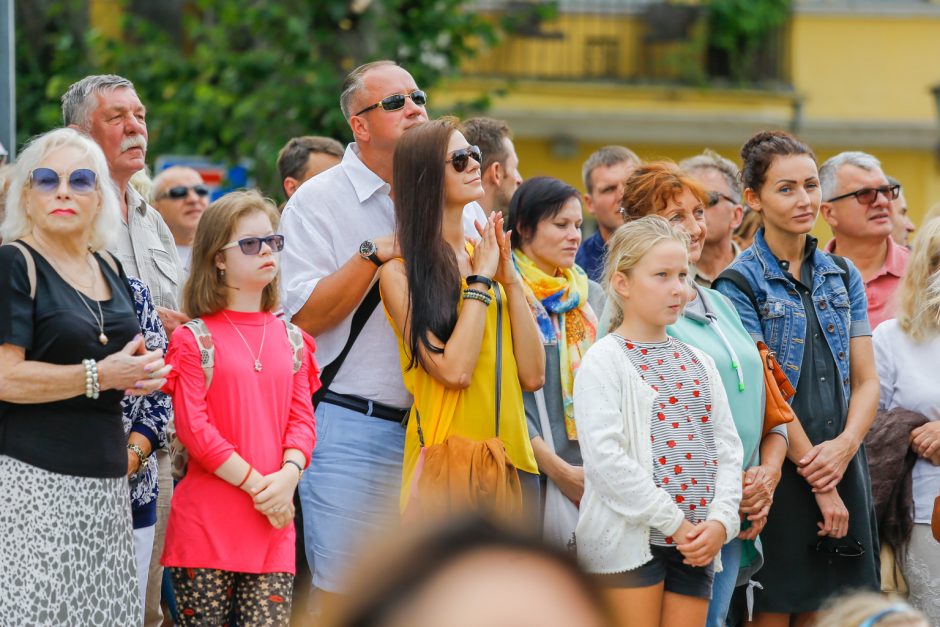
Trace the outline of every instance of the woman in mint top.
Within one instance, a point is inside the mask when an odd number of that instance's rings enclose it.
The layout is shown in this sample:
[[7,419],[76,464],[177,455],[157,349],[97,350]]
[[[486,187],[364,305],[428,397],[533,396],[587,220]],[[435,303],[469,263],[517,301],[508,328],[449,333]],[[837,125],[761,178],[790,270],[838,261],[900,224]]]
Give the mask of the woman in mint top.
[[[753,340],[744,328],[737,313],[728,300],[716,291],[690,282],[693,297],[676,323],[667,328],[667,334],[701,350],[713,358],[720,374],[744,452],[742,514],[745,518],[739,538],[723,547],[721,555],[723,570],[715,575],[707,625],[724,625],[734,588],[747,580],[761,565],[759,546],[753,542],[765,524],[787,449],[786,429],[782,426],[761,437],[763,422],[764,384],[760,357]],[[627,222],[653,213],[661,216],[690,236],[689,260],[692,265],[700,258],[705,237],[704,204],[707,197],[698,183],[672,163],[664,161],[651,163],[636,169],[626,183],[621,212]],[[601,323],[602,333],[612,328],[606,314]]]

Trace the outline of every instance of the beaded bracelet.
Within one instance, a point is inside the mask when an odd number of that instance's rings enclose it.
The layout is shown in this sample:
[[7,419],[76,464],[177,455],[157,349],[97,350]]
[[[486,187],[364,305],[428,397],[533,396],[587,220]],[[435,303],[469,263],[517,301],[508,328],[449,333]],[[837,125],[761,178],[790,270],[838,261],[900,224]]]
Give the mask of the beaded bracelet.
[[463,295],[465,299],[477,300],[483,303],[487,306],[491,303],[492,297],[488,294],[484,292],[477,290],[468,288],[463,291]]
[[92,359],[83,359],[82,361],[85,371],[85,397],[98,400],[100,392],[99,375],[96,360]]

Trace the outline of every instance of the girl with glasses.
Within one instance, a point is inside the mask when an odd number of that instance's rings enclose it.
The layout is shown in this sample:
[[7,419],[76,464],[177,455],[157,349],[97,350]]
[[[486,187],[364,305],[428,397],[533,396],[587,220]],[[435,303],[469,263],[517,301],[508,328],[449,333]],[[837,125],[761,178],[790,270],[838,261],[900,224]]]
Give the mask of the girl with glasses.
[[176,436],[189,455],[186,473],[175,489],[161,562],[170,570],[182,625],[226,624],[232,619],[239,624],[288,625],[295,568],[294,491],[313,449],[315,437],[311,394],[318,386],[311,339],[294,326],[273,316],[278,307],[278,255],[285,240],[275,232],[279,216],[274,205],[252,190],[230,193],[209,206],[199,223],[193,245],[192,272],[183,290],[184,311],[196,320],[174,331],[167,359],[175,368],[165,388],[174,398]]
[[[528,435],[521,391],[541,388],[544,375],[544,355],[536,326],[511,257],[509,234],[504,234],[502,217],[492,213],[485,225],[478,225],[481,240],[474,246],[467,243],[462,227],[463,206],[482,197],[479,152],[466,141],[455,119],[445,118],[418,125],[406,131],[396,146],[393,181],[397,234],[403,257],[384,264],[380,272],[381,295],[386,311],[399,339],[402,370],[406,387],[415,397],[407,427],[401,499],[402,509],[408,505],[421,448],[445,442],[452,435],[480,442],[498,436],[509,462],[522,474],[523,492],[531,498],[529,512],[537,512],[538,472]],[[495,504],[504,514],[519,515],[518,487],[516,496]],[[498,310],[503,322],[498,339]],[[442,484],[434,487],[455,497]]]
[[766,562],[759,578],[762,588],[755,591],[755,622],[760,625],[806,624],[830,596],[848,588],[878,590],[877,542],[867,461],[862,441],[869,428],[878,402],[878,389],[864,287],[857,269],[849,261],[821,252],[810,234],[822,203],[816,158],[806,144],[784,132],[760,132],[748,140],[742,149],[744,196],[752,211],[762,213],[764,226],[757,232],[753,244],[716,280],[716,289],[731,300],[751,336],[769,345],[797,393],[790,402],[798,419],[787,426],[790,443],[766,527],[760,534]]
[[610,238],[604,279],[615,311],[615,328],[591,347],[583,359],[574,385],[574,406],[578,436],[585,469],[585,487],[576,534],[578,554],[584,568],[603,585],[622,626],[704,625],[715,571],[721,569],[720,548],[739,533],[742,451],[722,381],[713,359],[703,351],[670,336],[666,327],[675,324],[688,300],[689,237],[658,216],[645,216],[619,227]]

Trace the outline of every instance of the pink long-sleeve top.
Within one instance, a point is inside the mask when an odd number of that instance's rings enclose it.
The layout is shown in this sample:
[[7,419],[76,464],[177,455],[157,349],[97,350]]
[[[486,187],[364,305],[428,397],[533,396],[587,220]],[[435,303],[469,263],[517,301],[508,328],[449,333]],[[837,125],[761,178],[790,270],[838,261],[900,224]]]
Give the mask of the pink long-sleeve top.
[[[227,320],[221,312],[201,317],[211,333],[215,351],[214,373],[208,391],[195,338],[188,328],[179,327],[173,334],[166,361],[174,366],[164,390],[173,396],[176,433],[190,455],[186,475],[177,486],[172,499],[162,563],[172,567],[208,568],[247,573],[295,572],[295,532],[293,524],[279,530],[273,527],[265,516],[255,510],[250,495],[213,474],[235,451],[263,475],[280,470],[286,448],[303,451],[308,465],[315,441],[315,423],[310,394],[320,385],[313,356],[314,342],[306,333],[302,367],[294,374],[291,348],[283,322],[266,312],[245,313],[226,310]],[[264,334],[260,373],[255,370],[253,354],[257,355]]]

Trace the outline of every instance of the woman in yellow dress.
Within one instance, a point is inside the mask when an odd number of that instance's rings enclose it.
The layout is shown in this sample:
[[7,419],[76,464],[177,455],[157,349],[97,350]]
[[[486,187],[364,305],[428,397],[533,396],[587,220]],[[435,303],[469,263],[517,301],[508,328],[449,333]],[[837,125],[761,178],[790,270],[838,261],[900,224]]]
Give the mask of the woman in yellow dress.
[[[544,353],[538,331],[512,260],[509,234],[502,232],[502,216],[493,213],[484,225],[476,225],[481,237],[474,247],[466,241],[462,225],[464,206],[482,197],[479,149],[468,144],[455,119],[445,118],[420,124],[406,131],[395,148],[393,182],[398,243],[403,257],[384,264],[379,278],[383,304],[398,337],[405,385],[415,398],[406,433],[401,500],[402,510],[407,506],[422,447],[418,422],[426,448],[443,442],[451,435],[481,441],[497,436],[497,386],[500,390],[498,435],[509,459],[519,472],[526,514],[538,515],[538,471],[528,435],[521,392],[541,388],[544,377]],[[497,364],[497,306],[502,311],[501,358]],[[495,385],[498,371],[502,385]]]

